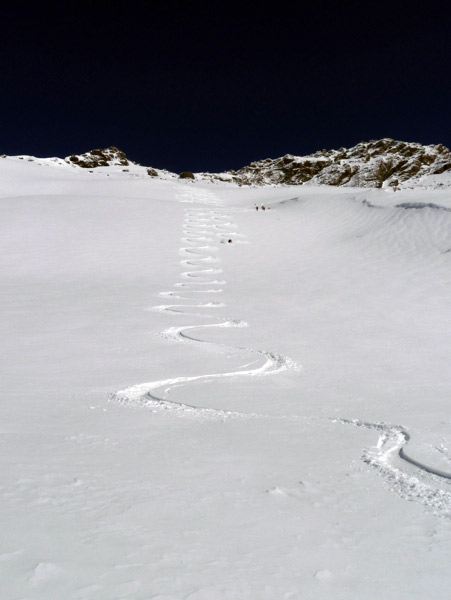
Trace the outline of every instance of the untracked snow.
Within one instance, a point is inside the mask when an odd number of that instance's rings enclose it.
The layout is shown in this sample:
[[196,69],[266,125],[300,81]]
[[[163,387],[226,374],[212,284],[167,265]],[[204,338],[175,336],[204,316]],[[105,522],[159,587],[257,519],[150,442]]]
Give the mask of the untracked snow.
[[447,189],[376,190],[322,186],[242,188],[231,185],[147,177],[137,167],[126,173],[118,165],[90,173],[59,162],[0,158],[2,351],[0,600],[355,600],[448,599],[451,587],[451,478],[450,393],[451,197]]

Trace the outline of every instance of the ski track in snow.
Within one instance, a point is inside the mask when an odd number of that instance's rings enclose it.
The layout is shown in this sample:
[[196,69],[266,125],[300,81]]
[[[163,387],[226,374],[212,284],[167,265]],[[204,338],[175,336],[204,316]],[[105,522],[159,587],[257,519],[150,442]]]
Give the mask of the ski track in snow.
[[[300,366],[288,357],[266,351],[211,342],[202,339],[201,330],[216,328],[248,327],[244,321],[228,319],[221,322],[184,326],[170,327],[159,333],[162,338],[170,341],[219,350],[225,353],[233,352],[244,356],[255,355],[254,359],[235,371],[178,377],[133,385],[110,396],[110,400],[121,404],[150,409],[154,412],[172,412],[182,416],[203,420],[254,419],[284,420],[294,422],[325,422],[324,418],[247,413],[196,406],[167,399],[172,389],[195,381],[273,375],[286,371],[300,371]],[[219,249],[214,243],[249,243],[243,235],[237,232],[229,214],[224,214],[222,201],[212,192],[188,190],[177,196],[181,202],[206,206],[186,208],[182,240],[185,245],[178,250],[182,256],[181,265],[190,269],[181,273],[182,281],[173,284],[179,290],[160,292],[160,296],[183,301],[187,300],[192,303],[165,304],[149,307],[151,311],[195,316],[214,320],[214,315],[204,312],[188,312],[183,309],[214,309],[226,307],[223,302],[214,300],[193,303],[196,299],[196,294],[220,294],[227,282],[218,278],[223,270],[217,266],[221,261],[214,253]],[[329,422],[374,430],[380,432],[376,447],[364,449],[362,460],[375,469],[388,483],[389,488],[406,500],[419,502],[441,516],[451,518],[451,473],[432,467],[413,458],[405,451],[411,436],[404,427],[380,422],[373,423],[354,419],[330,418]],[[448,457],[446,449],[436,448],[437,452]],[[190,333],[196,330],[200,333],[195,336]],[[257,364],[261,365],[250,369],[245,368]]]
[[405,449],[411,438],[404,426],[392,425],[381,422],[377,423],[366,422],[356,419],[332,419],[333,422],[379,431],[379,439],[375,447],[364,450],[362,458],[364,462],[377,470],[379,474],[383,476],[391,489],[407,500],[419,502],[430,508],[437,514],[443,517],[451,518],[451,496],[450,487],[451,473],[433,467],[417,460],[410,456]]
[[[188,191],[178,196],[180,201],[201,204],[207,204],[207,208],[186,208],[182,242],[190,245],[182,246],[179,251],[182,256],[181,265],[190,269],[181,273],[182,280],[173,285],[180,290],[176,292],[168,291],[161,292],[160,296],[189,301],[190,303],[165,304],[153,306],[149,310],[157,312],[167,312],[213,319],[214,315],[208,313],[188,312],[183,308],[208,309],[225,308],[225,303],[216,300],[194,303],[191,294],[203,293],[210,294],[221,293],[227,281],[218,278],[222,273],[222,269],[216,266],[220,260],[214,253],[219,248],[213,244],[215,239],[219,243],[247,243],[245,236],[236,233],[236,226],[229,215],[222,212],[222,203],[213,193]],[[172,401],[167,398],[172,388],[194,381],[228,378],[272,375],[290,370],[299,370],[299,366],[289,358],[272,352],[232,346],[208,341],[191,335],[191,330],[201,331],[210,328],[234,328],[247,327],[247,323],[239,320],[228,319],[221,322],[168,328],[158,334],[163,338],[170,341],[200,346],[229,353],[232,351],[247,358],[250,354],[256,357],[236,371],[177,377],[135,385],[115,393],[112,397],[117,402],[150,408],[155,411],[159,410],[172,411],[201,418],[255,418],[263,415],[249,414],[210,408],[198,407]],[[163,397],[155,395],[158,389],[163,389]],[[250,369],[245,368],[256,364],[260,365]]]

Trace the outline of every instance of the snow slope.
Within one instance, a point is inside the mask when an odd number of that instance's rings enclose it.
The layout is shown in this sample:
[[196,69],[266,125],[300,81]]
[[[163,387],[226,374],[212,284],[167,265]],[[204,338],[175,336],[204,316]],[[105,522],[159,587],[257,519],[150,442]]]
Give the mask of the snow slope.
[[445,190],[388,190],[318,187],[237,188],[233,185],[157,179],[109,166],[93,173],[66,165],[0,159],[2,327],[1,509],[0,570],[2,600],[63,598],[88,600],[359,599],[448,599],[450,586],[451,481],[450,386],[451,197]]

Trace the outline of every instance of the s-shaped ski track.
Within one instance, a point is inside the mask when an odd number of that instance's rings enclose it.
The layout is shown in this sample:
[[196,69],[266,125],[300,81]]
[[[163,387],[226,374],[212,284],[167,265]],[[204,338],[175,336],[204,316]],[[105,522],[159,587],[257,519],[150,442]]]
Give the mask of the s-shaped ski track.
[[[283,419],[291,421],[305,421],[308,417],[292,416],[280,416],[223,410],[186,404],[167,399],[171,389],[197,381],[231,378],[269,376],[288,371],[300,372],[300,366],[288,357],[271,352],[216,343],[202,339],[202,332],[210,328],[246,327],[247,323],[240,320],[228,319],[214,323],[170,327],[159,333],[163,339],[226,353],[232,352],[253,357],[251,362],[234,371],[173,377],[130,386],[111,395],[110,399],[125,405],[145,407],[155,412],[168,411],[191,418],[220,420],[233,419]],[[181,202],[200,204],[203,206],[186,208],[182,240],[185,245],[178,251],[182,255],[181,266],[191,269],[180,274],[183,280],[174,284],[178,291],[162,291],[159,296],[181,300],[183,303],[152,306],[151,310],[212,319],[216,317],[207,311],[200,313],[187,312],[183,309],[214,309],[226,307],[223,302],[209,299],[203,302],[194,302],[197,294],[221,294],[226,283],[224,279],[208,279],[221,275],[222,269],[215,267],[222,261],[216,254],[218,247],[213,242],[224,243],[225,238],[242,243],[248,243],[244,236],[238,233],[230,215],[225,212],[221,200],[209,191],[188,190],[178,195]],[[358,419],[335,419],[327,420],[343,425],[351,425],[379,431],[379,438],[376,446],[363,452],[363,461],[375,469],[401,497],[422,503],[441,516],[451,517],[451,493],[449,489],[451,474],[433,467],[411,457],[405,450],[411,436],[403,426],[365,422]],[[310,417],[309,422],[322,420]],[[200,332],[193,337],[192,331]],[[254,368],[245,368],[258,363]]]

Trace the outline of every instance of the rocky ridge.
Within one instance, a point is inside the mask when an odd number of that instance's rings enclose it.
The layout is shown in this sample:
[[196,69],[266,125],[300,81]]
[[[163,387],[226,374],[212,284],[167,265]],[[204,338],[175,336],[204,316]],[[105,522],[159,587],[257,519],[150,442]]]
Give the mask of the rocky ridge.
[[165,170],[142,166],[128,159],[124,152],[113,146],[105,149],[95,149],[83,154],[69,156],[64,159],[57,158],[41,159],[25,155],[12,158],[31,161],[48,166],[55,165],[86,169],[90,172],[113,172],[134,177],[177,178],[187,181],[204,180],[217,183],[224,182],[252,186],[275,185],[323,185],[370,188],[387,188],[395,189],[407,187],[451,187],[451,151],[441,144],[424,146],[418,143],[411,143],[385,138],[377,141],[362,142],[349,149],[343,148],[336,150],[322,150],[308,156],[295,156],[290,154],[274,159],[269,158],[257,161],[236,171],[229,171],[221,173],[192,173],[187,171],[177,174]]
[[277,184],[298,185],[303,184],[377,188],[388,187],[396,188],[406,183],[418,184],[424,176],[437,175],[451,170],[451,151],[443,145],[430,145],[426,146],[416,143],[409,143],[386,138],[378,141],[362,142],[349,149],[343,148],[336,150],[323,150],[304,157],[289,155],[275,159],[266,159],[254,162],[240,170],[229,172],[232,180],[241,185],[258,185]]

